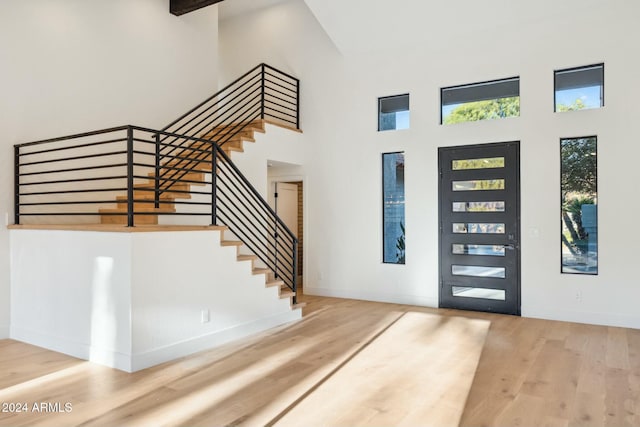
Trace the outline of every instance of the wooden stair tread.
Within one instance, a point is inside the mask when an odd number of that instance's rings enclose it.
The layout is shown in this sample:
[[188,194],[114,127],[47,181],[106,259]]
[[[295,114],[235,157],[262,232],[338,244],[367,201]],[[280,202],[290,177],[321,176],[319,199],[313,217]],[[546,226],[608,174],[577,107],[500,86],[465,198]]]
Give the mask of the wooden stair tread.
[[255,255],[252,255],[242,254],[237,256],[237,261],[254,261],[258,259],[259,258]]
[[274,280],[267,281],[265,285],[267,286],[265,287],[271,287],[278,286],[280,287],[284,285],[284,283],[283,281],[278,279],[274,279]]
[[255,268],[252,270],[252,274],[256,275],[263,274],[267,274],[271,272],[271,270],[267,268]]
[[292,297],[296,295],[296,293],[292,291],[287,288],[287,290],[286,291],[280,290],[279,295],[280,298],[283,299]]
[[244,243],[240,241],[228,240],[224,240],[220,242],[221,246],[242,246],[243,244]]
[[302,309],[308,304],[304,302],[299,302],[295,304],[292,304],[291,307],[292,310],[298,309]]
[[228,154],[229,151],[233,151],[235,153],[244,153],[244,148],[240,147],[237,147],[233,145],[228,145],[226,144],[222,146],[222,150],[226,153]]
[[209,130],[202,135],[209,135],[213,134],[222,135],[234,132],[248,132],[252,131],[264,132],[264,124],[261,119],[257,119],[252,121],[246,122],[239,122],[224,124],[219,125]]
[[276,120],[270,119],[262,119],[262,120],[264,124],[268,124],[276,126],[292,131],[299,133],[304,133],[301,129],[282,123]]
[[19,225],[10,225],[6,227],[10,229],[55,230],[78,231],[120,232],[126,233],[149,232],[190,231],[204,231],[208,230],[215,231],[223,231],[229,228],[225,226],[210,226],[168,225],[137,225],[133,227],[127,227],[126,225],[114,224],[21,224]]

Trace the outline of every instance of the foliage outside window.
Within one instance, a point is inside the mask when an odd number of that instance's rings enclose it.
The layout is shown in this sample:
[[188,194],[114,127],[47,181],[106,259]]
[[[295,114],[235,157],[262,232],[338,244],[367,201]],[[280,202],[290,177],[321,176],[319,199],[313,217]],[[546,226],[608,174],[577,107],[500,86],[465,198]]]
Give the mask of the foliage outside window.
[[405,200],[404,177],[404,153],[399,152],[397,153],[384,153],[383,155],[383,263],[405,264]]
[[598,64],[589,66],[555,71],[554,75],[555,93],[555,112],[561,112],[572,111],[585,109],[598,108],[604,106],[604,64]]
[[441,115],[443,124],[453,124],[472,121],[486,120],[509,117],[520,116],[519,77],[451,87],[441,89]]
[[562,230],[561,235],[562,273],[598,274],[598,238],[597,215],[597,137],[588,137],[561,139],[561,218]]
[[382,97],[378,99],[378,131],[408,129],[410,125],[409,102],[409,94],[408,94],[394,96]]

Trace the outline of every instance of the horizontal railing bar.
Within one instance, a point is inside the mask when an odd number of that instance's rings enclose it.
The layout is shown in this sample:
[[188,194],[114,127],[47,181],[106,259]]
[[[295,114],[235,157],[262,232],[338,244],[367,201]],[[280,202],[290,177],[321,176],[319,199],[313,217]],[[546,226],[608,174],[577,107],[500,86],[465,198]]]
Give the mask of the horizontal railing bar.
[[60,194],[79,193],[105,192],[116,192],[127,191],[126,187],[120,187],[118,188],[107,188],[93,189],[71,190],[47,191],[40,192],[24,193],[19,193],[19,196],[24,197],[40,195]]
[[[229,202],[237,211],[241,213],[244,218],[250,221],[251,221],[251,219],[246,213],[246,211],[240,209],[233,199],[232,199],[227,196],[228,197],[224,198],[218,197],[217,200],[220,203],[224,203],[226,206],[225,200]],[[251,211],[241,199],[240,202],[242,205],[244,207],[249,211],[255,220],[260,221],[253,212],[252,209]],[[239,213],[235,213],[238,217],[238,219],[241,219]],[[253,227],[257,229],[257,225],[253,225]]]
[[[219,213],[220,218],[225,225],[229,226],[232,232],[242,240],[244,244],[268,266],[270,265],[269,258],[266,252],[266,248],[263,250],[258,244],[253,241],[248,234],[242,231],[235,221],[231,218],[222,210]],[[271,267],[272,271],[276,268]],[[224,219],[226,216],[226,220]]]
[[[196,159],[193,160],[193,162],[198,161],[200,160],[200,156],[196,156]],[[165,172],[162,172],[160,175],[161,178],[168,173]],[[214,147],[219,150],[219,146],[216,146],[214,142],[213,148]],[[248,126],[246,124],[242,127],[244,128],[244,126]],[[257,104],[256,102],[256,106],[257,108]],[[246,115],[245,118],[247,118]],[[206,157],[205,155],[204,157]]]
[[287,92],[282,92],[278,90],[273,87],[266,84],[267,83],[274,86],[278,87],[284,90],[284,91],[288,91],[293,92],[294,95],[290,95],[294,98],[296,92],[295,88],[290,88],[283,85],[277,82],[267,79],[265,79],[265,90],[270,90],[277,91],[283,94],[283,95],[287,95]]
[[[259,93],[255,93],[260,89],[260,86],[246,88],[247,89],[237,96],[243,95],[248,91],[250,92],[244,98],[240,99],[236,97],[228,102],[236,102],[229,108],[229,104],[225,104],[226,110],[220,108],[213,111],[208,115],[183,132],[186,134],[194,133],[199,134],[205,132],[208,127],[213,125],[225,115],[227,111],[238,106],[242,101],[247,99],[247,97],[259,95]],[[223,118],[220,123],[214,127],[214,128],[223,124],[224,120]],[[197,127],[199,129],[194,131]]]
[[177,160],[177,163],[189,162],[193,160],[197,160],[197,162],[202,163],[211,163],[211,160],[207,160],[205,156],[211,154],[211,149],[207,149],[209,150],[195,151],[189,154],[197,153],[197,155],[205,155],[201,158],[194,159],[193,157],[186,157],[178,155],[168,155],[161,157],[161,161],[167,158],[170,159],[159,167],[163,168],[171,168],[171,166],[167,166],[169,162],[173,160]]
[[297,82],[299,82],[299,79],[274,67],[264,63],[258,67],[263,66],[272,70],[293,80]]
[[276,218],[278,222],[282,225],[291,237],[292,238],[296,238],[293,234],[284,223],[262,197],[257,191],[249,182],[247,179],[240,171],[237,167],[226,154],[224,151],[218,148],[218,156],[224,160],[236,173],[240,176],[242,181],[249,187],[251,193],[253,193],[260,200],[262,205],[264,205],[268,212]]
[[294,99],[294,101],[287,101],[293,104],[296,103],[295,100],[295,94],[293,95],[291,95],[285,92],[283,92],[275,88],[271,87],[266,87],[265,90],[265,95],[269,95],[271,91],[272,92],[277,93],[284,96],[288,96]]
[[[267,246],[278,252],[278,242],[273,235],[273,233],[265,229],[261,230],[254,224],[251,222],[250,223],[253,227],[253,234],[259,235],[267,240],[269,244],[264,246]],[[231,199],[225,199],[235,208],[237,213],[239,210],[245,219],[251,221],[251,219],[242,211],[238,207]],[[220,202],[225,206],[230,209],[224,199],[218,199],[218,202]],[[242,218],[236,213],[236,218],[243,223]],[[247,233],[250,229],[250,226],[246,226]],[[280,247],[287,248],[281,244],[280,243]],[[286,241],[286,239],[279,239],[282,241]]]
[[[244,99],[247,102],[239,108],[234,111],[230,110],[238,106],[242,100],[238,101],[230,107],[228,111],[222,113],[200,128],[197,132],[205,132],[204,129],[214,124],[218,120],[220,120],[219,124],[215,126],[210,132],[212,132],[215,128],[223,125],[226,120],[232,117],[236,112],[240,111],[244,108],[249,109],[253,107],[247,107],[247,104],[255,100],[260,98],[259,86],[257,86],[248,97]],[[195,127],[195,126],[188,130],[188,132],[192,131]],[[214,135],[221,132],[219,130],[216,134],[214,131]],[[196,125],[198,126],[203,123],[201,122]],[[208,116],[208,118],[212,116]]]
[[18,186],[38,185],[57,184],[64,183],[77,182],[98,181],[105,180],[122,179],[126,179],[127,177],[125,174],[124,176],[96,177],[89,178],[69,179],[64,180],[44,181],[40,181],[28,183],[19,183]]
[[[164,191],[166,192],[184,194],[189,194],[200,195],[211,196],[211,191],[205,192],[190,190],[177,190],[172,188],[172,189]],[[152,187],[136,187],[134,191],[153,192],[155,193],[155,187],[151,186]]]
[[63,158],[52,159],[39,161],[23,163],[20,164],[20,167],[51,163],[66,161],[71,161],[76,160],[102,157],[127,154],[126,150],[122,151],[119,151],[104,153],[86,155]]
[[290,88],[290,90],[294,91],[295,92],[298,81],[293,81],[287,80],[275,74],[267,72],[265,72],[265,76],[269,76],[277,79],[287,84],[289,84],[294,87]]
[[[238,212],[240,212],[244,219],[251,221],[251,218],[247,215],[245,211],[240,210],[238,206],[233,199],[227,197],[225,198],[218,198],[218,202],[224,206],[230,209],[233,207],[236,211],[236,218],[241,221],[243,220]],[[246,226],[247,230],[252,229],[253,234],[259,234],[266,238],[271,234],[267,230],[263,230],[263,232],[260,232],[259,226],[251,222],[250,221],[251,227]],[[258,219],[255,217],[254,215],[254,219]]]
[[[225,98],[236,92],[237,90],[242,89],[245,85],[249,85],[240,92],[234,95],[234,97],[230,100],[226,100],[228,104],[225,104],[225,107],[230,103],[234,101],[239,97],[243,95],[248,91],[250,93],[260,88],[259,83],[261,79],[256,79],[255,81],[251,81],[256,77],[251,78],[237,88],[232,91],[223,98]],[[197,115],[193,118],[176,129],[176,132],[182,130],[186,126],[197,119],[210,110],[214,106],[212,106]],[[215,110],[201,120],[196,124],[189,129],[181,133],[187,133],[192,131],[196,127],[212,116],[217,112],[221,110],[221,108],[216,108]],[[217,105],[222,99],[215,101],[217,102],[213,105]],[[252,87],[255,85],[259,85],[254,88]]]
[[19,144],[13,145],[20,148],[48,143],[56,142],[73,139],[109,133],[126,130],[129,127],[125,125],[126,126],[122,126],[99,130],[77,134],[54,138],[42,140]]
[[265,109],[269,109],[269,110],[277,112],[277,113],[285,115],[291,117],[295,118],[296,116],[291,114],[277,109],[270,106],[265,105]]
[[[273,94],[267,93],[266,95],[265,93],[265,98],[267,97],[274,98],[285,103],[293,106],[296,107],[296,103],[295,102],[291,102],[282,98],[279,97]],[[293,111],[296,111],[296,109],[292,107],[290,107],[286,105],[279,104],[277,104],[290,109]],[[274,101],[268,101],[271,102],[276,102]]]
[[203,106],[210,101],[214,99],[218,96],[220,92],[223,92],[251,74],[253,72],[259,69],[262,65],[258,65],[241,76],[207,99],[199,104],[195,107],[177,119],[172,122],[161,130],[165,131],[172,126],[188,116],[199,108]]
[[[272,104],[286,109],[295,113],[296,111],[296,109],[279,103],[274,101],[272,101],[268,104]],[[265,108],[269,108],[274,109],[268,105],[265,105]],[[294,113],[293,117],[296,117]],[[292,114],[286,113],[290,115]]]
[[[242,193],[244,189],[245,192],[251,189],[236,176],[236,179],[232,179],[227,173],[224,166],[227,166],[222,164],[217,166],[222,175],[224,175],[238,192]],[[264,205],[260,203],[260,200],[254,196],[253,198],[247,197],[247,199],[253,200],[257,206],[254,206],[254,209],[259,209],[266,214],[266,218],[262,219],[270,219],[272,216],[269,211],[265,209]],[[224,190],[224,188],[228,188],[230,190],[235,194],[229,186],[228,184],[224,187],[219,183],[217,187],[218,190]],[[233,169],[228,171],[233,175]],[[239,183],[242,187],[242,189],[238,187]]]
[[82,200],[83,201],[74,200],[69,201],[44,202],[20,203],[20,206],[29,206],[52,205],[63,205],[94,204],[113,204],[117,203],[113,200],[92,200],[88,201]]
[[[113,215],[110,213],[86,212],[39,212],[35,213],[29,212],[20,212],[18,216],[90,216],[109,215]],[[126,215],[126,213],[123,214]]]
[[78,168],[74,168],[54,170],[42,171],[17,174],[20,176],[28,176],[44,174],[59,173],[86,170],[102,169],[128,166],[125,162],[124,164],[105,165],[99,166],[95,166]]
[[228,133],[223,137],[224,139],[219,139],[218,146],[222,147],[224,144],[230,140],[236,135],[241,132],[253,121],[259,118],[260,116],[259,112],[260,108],[260,101],[258,100],[246,111],[242,113],[245,115],[239,118],[239,123],[233,126],[233,129],[236,129],[234,133]]
[[60,147],[51,149],[32,151],[24,153],[19,153],[19,157],[23,157],[28,156],[52,152],[69,150],[79,148],[83,148],[114,143],[118,142],[122,142],[126,141],[126,138],[118,138],[120,139],[115,139],[104,141],[82,144],[77,145]]

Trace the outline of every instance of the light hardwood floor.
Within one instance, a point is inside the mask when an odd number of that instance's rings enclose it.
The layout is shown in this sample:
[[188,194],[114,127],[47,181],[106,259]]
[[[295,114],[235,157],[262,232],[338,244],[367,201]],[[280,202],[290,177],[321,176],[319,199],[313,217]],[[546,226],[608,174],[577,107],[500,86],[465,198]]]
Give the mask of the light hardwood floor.
[[[640,331],[478,313],[306,296],[302,321],[280,327],[247,339],[130,375],[11,340],[0,340],[0,404],[28,403],[27,413],[0,413],[0,425],[66,425],[151,426],[167,425],[206,426],[229,425],[353,426],[357,425],[470,426],[640,426]],[[64,409],[64,402],[73,405],[70,412],[34,413],[33,403],[59,403],[61,407],[50,406],[49,410]]]

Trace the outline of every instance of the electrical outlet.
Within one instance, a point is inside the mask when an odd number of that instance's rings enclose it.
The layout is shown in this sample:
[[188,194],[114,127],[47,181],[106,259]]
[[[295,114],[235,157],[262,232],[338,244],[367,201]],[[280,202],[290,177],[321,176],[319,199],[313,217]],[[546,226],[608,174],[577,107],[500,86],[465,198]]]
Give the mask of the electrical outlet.
[[206,323],[210,322],[210,310],[208,309],[203,309],[201,312],[201,323]]
[[575,296],[575,300],[578,302],[582,302],[582,292],[580,291],[576,291]]

